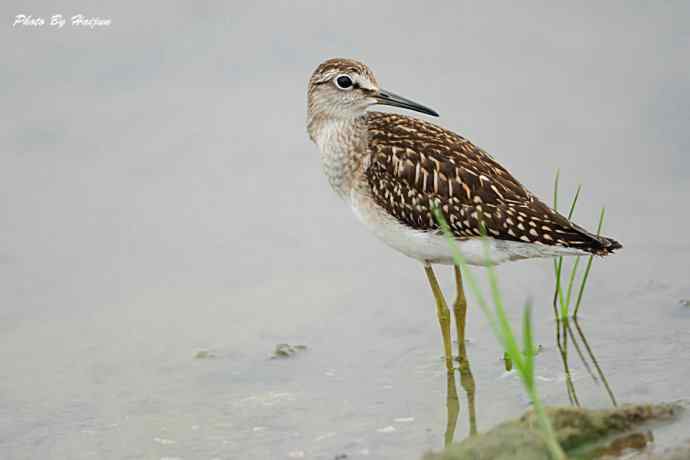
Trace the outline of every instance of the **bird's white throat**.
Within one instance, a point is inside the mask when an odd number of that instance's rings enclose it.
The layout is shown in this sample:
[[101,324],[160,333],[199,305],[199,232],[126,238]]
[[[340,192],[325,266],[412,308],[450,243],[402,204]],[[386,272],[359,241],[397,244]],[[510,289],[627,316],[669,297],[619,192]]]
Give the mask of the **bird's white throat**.
[[366,144],[366,117],[354,118],[329,118],[317,121],[313,126],[313,132],[309,132],[319,149],[322,168],[331,186],[338,195],[345,199],[349,199],[355,174],[362,172],[364,157],[368,156]]

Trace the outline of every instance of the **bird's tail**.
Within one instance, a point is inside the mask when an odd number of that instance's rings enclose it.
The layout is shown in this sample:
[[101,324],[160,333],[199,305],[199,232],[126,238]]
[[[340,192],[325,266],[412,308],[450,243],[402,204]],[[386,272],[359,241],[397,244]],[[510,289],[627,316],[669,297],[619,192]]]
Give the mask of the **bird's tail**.
[[600,255],[606,255],[610,254],[619,249],[623,247],[618,241],[612,238],[608,237],[599,237],[601,244],[595,254]]
[[593,234],[574,224],[572,228],[576,229],[581,236],[581,241],[573,245],[585,251],[595,255],[604,256],[611,254],[615,251],[623,247],[621,243],[614,239],[609,237],[599,236]]

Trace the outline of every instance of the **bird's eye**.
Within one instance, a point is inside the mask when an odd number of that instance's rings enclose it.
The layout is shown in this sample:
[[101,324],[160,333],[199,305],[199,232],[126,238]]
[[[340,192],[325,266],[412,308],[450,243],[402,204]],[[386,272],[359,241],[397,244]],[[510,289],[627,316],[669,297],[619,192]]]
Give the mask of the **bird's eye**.
[[348,90],[352,88],[353,86],[353,82],[351,78],[347,75],[341,75],[337,77],[335,81],[336,85],[339,89]]

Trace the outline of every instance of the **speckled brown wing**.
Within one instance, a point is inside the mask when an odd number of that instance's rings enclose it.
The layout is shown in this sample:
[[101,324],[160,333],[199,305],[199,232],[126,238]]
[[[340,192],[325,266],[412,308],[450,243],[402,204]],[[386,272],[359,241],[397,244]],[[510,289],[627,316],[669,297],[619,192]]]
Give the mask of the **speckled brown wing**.
[[606,254],[622,246],[613,240],[597,237],[572,223],[539,200],[520,184],[512,175],[485,152],[457,134],[435,125],[415,118],[394,114],[372,112],[368,114],[369,147],[371,158],[366,173],[375,201],[403,224],[418,230],[437,231],[438,227],[431,214],[431,203],[435,202],[442,210],[454,234],[461,239],[480,236],[480,221],[484,222],[489,235],[497,239],[530,242],[576,248],[598,254]]

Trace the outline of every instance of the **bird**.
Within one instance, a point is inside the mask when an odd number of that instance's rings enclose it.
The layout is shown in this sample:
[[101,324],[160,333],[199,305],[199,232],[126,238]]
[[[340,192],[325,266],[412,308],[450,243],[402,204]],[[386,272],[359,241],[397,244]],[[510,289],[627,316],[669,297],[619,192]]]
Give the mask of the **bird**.
[[453,265],[457,295],[453,305],[460,355],[464,355],[466,303],[461,271],[453,262],[452,250],[434,214],[441,212],[467,265],[484,266],[525,259],[592,254],[604,257],[623,247],[616,240],[591,233],[557,212],[534,195],[488,153],[464,137],[431,122],[413,116],[369,110],[376,105],[395,107],[435,117],[440,116],[435,110],[382,88],[370,68],[358,60],[346,58],[333,58],[320,63],[308,81],[306,126],[309,137],[318,147],[322,168],[331,187],[349,206],[359,221],[388,246],[405,255],[422,263],[436,303],[436,311],[443,341],[445,363],[450,371],[452,367],[450,312],[433,269],[433,265]]

